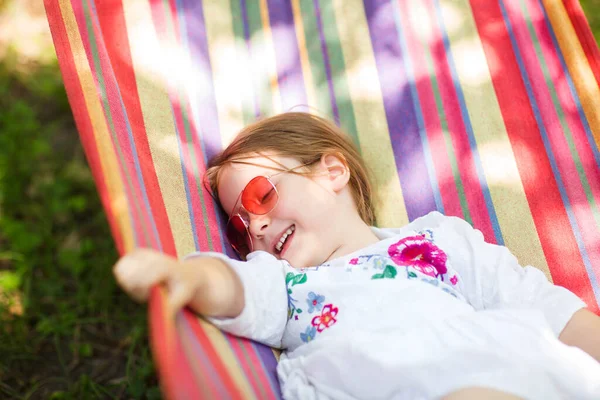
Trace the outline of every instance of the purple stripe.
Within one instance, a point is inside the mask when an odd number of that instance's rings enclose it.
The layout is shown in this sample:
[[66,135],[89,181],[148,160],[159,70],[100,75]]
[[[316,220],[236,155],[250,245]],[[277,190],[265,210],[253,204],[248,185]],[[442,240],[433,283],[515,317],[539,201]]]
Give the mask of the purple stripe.
[[277,361],[271,349],[267,346],[254,342],[253,341],[253,346],[259,357],[259,359],[262,363],[264,371],[271,384],[272,392],[276,394],[278,399],[281,398],[281,389],[280,387],[276,369],[277,367]]
[[391,141],[409,219],[414,219],[436,209],[435,199],[431,190],[427,168],[423,156],[423,150],[413,105],[414,101],[403,66],[403,58],[410,55],[403,55],[394,19],[394,12],[393,5],[387,0],[365,1],[365,9],[378,72]]
[[[247,8],[246,4],[246,0],[240,0],[240,8],[242,17],[244,36],[247,48],[248,54],[248,60],[250,64],[249,68],[252,68],[253,63],[252,60],[252,50],[249,24]],[[256,86],[256,79],[253,79],[253,96],[255,112],[255,117],[258,119],[261,115],[259,98],[258,97],[258,90]],[[255,75],[254,70],[252,74]]]
[[298,105],[305,105],[308,103],[302,71],[297,38],[294,23],[293,12],[290,1],[286,0],[268,0],[269,16],[275,54],[279,88],[281,96],[282,107],[283,111],[288,111]]
[[[191,105],[192,123],[196,128],[199,145],[203,154],[205,166],[215,154],[221,151],[222,147],[219,119],[216,103],[216,97],[213,79],[213,73],[210,60],[209,49],[205,26],[205,18],[203,10],[203,2],[194,0],[177,0],[177,15],[183,22],[179,25],[185,25],[185,34],[181,33],[181,39],[186,47],[186,51],[190,54],[192,65],[200,70],[200,79],[204,78],[203,83],[188,91],[192,101]],[[221,228],[218,232],[221,246],[220,252],[226,253],[227,247]],[[200,187],[199,193],[202,202],[213,201],[214,210],[220,209],[211,197],[205,197]],[[215,212],[215,218],[219,226],[223,226],[222,216],[219,211]],[[211,234],[207,232],[207,242],[211,243]]]
[[319,0],[313,0],[314,4],[315,13],[316,21],[319,33],[320,42],[321,46],[326,74],[329,92],[331,100],[333,116],[335,122],[339,125],[340,118],[334,89],[330,62],[327,48],[326,39],[324,33],[319,3]]
[[185,25],[187,36],[182,35],[181,39],[190,55],[194,67],[198,69],[200,73],[198,79],[202,79],[201,84],[191,88],[188,91],[193,99],[192,114],[193,122],[197,129],[200,145],[203,151],[205,162],[221,150],[220,130],[213,79],[213,73],[211,65],[205,28],[205,19],[202,1],[192,0],[177,0],[177,15]]

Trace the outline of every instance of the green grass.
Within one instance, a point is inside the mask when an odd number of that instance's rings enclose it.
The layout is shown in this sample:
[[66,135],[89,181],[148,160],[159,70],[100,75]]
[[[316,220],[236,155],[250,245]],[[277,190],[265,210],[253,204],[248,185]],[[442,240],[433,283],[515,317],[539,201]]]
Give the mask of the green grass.
[[146,309],[132,302],[116,287],[111,270],[117,255],[90,171],[85,161],[57,65],[29,65],[27,74],[17,72],[18,62],[8,56],[0,66],[0,399],[35,399],[156,398],[160,396],[148,347]]

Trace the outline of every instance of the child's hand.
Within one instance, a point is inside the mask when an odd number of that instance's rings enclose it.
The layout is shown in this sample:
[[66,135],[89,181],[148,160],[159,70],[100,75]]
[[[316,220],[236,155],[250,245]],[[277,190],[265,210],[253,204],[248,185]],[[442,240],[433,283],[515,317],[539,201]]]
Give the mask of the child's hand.
[[113,271],[118,283],[126,293],[139,302],[147,301],[151,288],[155,285],[163,283],[166,287],[171,311],[177,311],[187,305],[198,313],[206,316],[223,317],[237,317],[244,308],[244,292],[242,284],[237,275],[227,264],[216,258],[210,257],[195,257],[184,262],[151,249],[136,249],[120,259],[114,267]]
[[173,311],[178,310],[192,301],[200,286],[201,282],[200,273],[174,258],[154,250],[148,249],[136,249],[120,259],[114,267],[113,271],[118,283],[127,294],[139,303],[147,301],[151,288],[158,284],[165,284],[168,292],[168,300]]

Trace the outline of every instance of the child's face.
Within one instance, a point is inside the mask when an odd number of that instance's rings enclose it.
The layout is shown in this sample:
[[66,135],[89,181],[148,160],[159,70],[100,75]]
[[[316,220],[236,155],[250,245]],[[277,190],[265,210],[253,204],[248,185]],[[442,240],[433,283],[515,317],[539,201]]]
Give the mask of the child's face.
[[[335,177],[331,177],[326,164],[318,161],[312,168],[315,175],[299,175],[291,173],[278,173],[281,168],[275,161],[291,169],[303,164],[292,158],[273,156],[269,158],[258,156],[244,161],[258,165],[230,164],[222,169],[218,191],[221,204],[228,215],[238,212],[240,205],[239,199],[242,191],[250,181],[257,176],[273,176],[271,180],[277,189],[279,199],[275,207],[265,215],[248,214],[249,229],[254,251],[263,250],[281,259],[286,259],[293,267],[300,268],[322,264],[339,247],[335,241],[335,225],[336,194],[340,186]],[[278,245],[282,236],[292,231],[285,239],[283,246]]]

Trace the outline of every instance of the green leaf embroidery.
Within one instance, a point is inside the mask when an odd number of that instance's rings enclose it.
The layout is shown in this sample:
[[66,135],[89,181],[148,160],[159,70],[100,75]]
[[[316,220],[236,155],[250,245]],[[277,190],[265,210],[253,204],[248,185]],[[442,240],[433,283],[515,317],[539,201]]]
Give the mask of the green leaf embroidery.
[[417,276],[417,274],[413,272],[409,272],[408,275],[409,278],[416,278]]
[[292,286],[305,283],[307,280],[307,275],[305,274],[297,275],[293,278]]
[[289,272],[286,276],[286,286],[293,278],[294,280],[294,274],[291,272]]
[[298,314],[302,313],[302,309],[297,308],[296,311]]
[[387,265],[384,270],[384,277],[387,278],[394,279],[397,274],[397,272],[396,268],[390,265]]
[[395,267],[390,265],[387,265],[384,270],[383,273],[375,274],[373,275],[371,279],[383,279],[387,278],[389,279],[393,279],[397,276],[397,271]]

